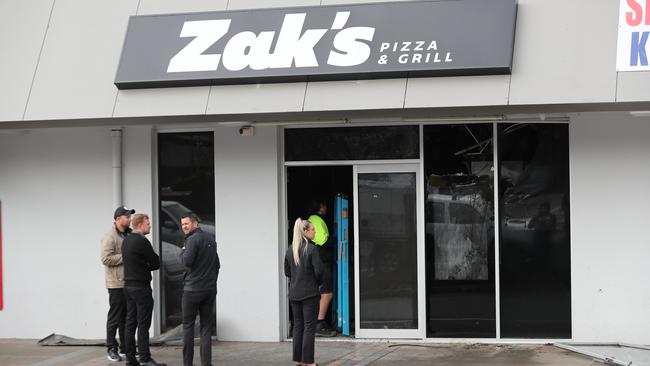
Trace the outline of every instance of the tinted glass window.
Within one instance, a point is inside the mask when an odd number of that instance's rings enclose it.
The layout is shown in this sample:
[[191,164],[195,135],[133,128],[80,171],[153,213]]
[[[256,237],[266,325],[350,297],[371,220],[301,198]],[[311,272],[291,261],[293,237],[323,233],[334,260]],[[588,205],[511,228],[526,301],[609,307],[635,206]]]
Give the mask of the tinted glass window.
[[285,161],[321,161],[354,160],[408,159],[419,159],[419,126],[389,126],[387,127],[362,127],[285,129]]
[[480,224],[483,222],[483,218],[479,212],[469,203],[450,203],[449,206],[450,222],[460,224]]
[[433,202],[430,206],[432,207],[433,213],[432,211],[433,221],[435,223],[441,223],[445,222],[445,206],[443,203],[439,203]]
[[364,329],[418,329],[417,246],[417,197],[415,173],[364,173],[358,175],[359,239],[359,275],[360,327]]
[[568,124],[510,124],[499,126],[500,240],[501,336],[509,338],[571,338],[570,256]]
[[161,266],[161,294],[162,328],[163,332],[180,324],[182,317],[181,301],[185,269],[178,256],[183,246],[184,236],[180,226],[180,216],[190,211],[196,213],[201,219],[201,229],[214,235],[215,202],[214,181],[214,136],[212,132],[200,132],[198,133],[167,133],[158,135],[158,170],[159,192],[159,224],[155,226],[159,229]]
[[460,124],[456,125],[433,125],[424,127],[424,162],[426,181],[426,235],[427,317],[427,337],[483,337],[488,338],[496,336],[494,270],[494,210],[492,124]]

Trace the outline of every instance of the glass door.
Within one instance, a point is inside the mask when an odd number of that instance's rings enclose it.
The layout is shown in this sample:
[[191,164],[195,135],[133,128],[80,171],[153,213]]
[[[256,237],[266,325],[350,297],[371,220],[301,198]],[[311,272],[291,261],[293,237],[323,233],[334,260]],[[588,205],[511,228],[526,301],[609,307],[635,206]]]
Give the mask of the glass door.
[[425,338],[425,294],[424,247],[422,221],[423,214],[422,191],[419,164],[383,164],[381,165],[358,165],[354,167],[354,188],[355,220],[355,269],[355,333],[357,338]]

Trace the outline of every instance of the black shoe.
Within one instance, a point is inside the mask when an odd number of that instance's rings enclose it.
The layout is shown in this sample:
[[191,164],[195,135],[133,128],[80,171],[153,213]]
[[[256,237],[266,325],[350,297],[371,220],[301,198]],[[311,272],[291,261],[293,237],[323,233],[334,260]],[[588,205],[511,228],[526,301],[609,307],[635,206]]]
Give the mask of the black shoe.
[[136,360],[129,360],[127,357],[126,362],[126,366],[138,366],[141,364]]
[[321,330],[316,332],[315,335],[317,337],[336,337],[338,333],[338,332],[332,329],[323,329]]
[[122,359],[115,348],[111,348],[107,350],[107,359],[112,362],[117,362],[122,361]]
[[337,331],[332,329],[328,326],[326,322],[322,321],[319,321],[316,326],[315,336],[320,337],[333,337],[337,336]]
[[166,366],[166,364],[157,362],[152,358],[151,357],[148,361],[139,363],[140,366]]

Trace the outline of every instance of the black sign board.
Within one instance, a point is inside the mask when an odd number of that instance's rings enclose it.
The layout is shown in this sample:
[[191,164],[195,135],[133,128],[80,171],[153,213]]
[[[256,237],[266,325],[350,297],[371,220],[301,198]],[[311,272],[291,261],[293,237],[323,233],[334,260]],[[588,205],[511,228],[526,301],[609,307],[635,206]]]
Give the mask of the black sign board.
[[516,0],[456,0],[452,1],[425,1],[286,8],[145,16],[135,16],[130,19],[115,83],[119,89],[158,87],[277,82],[431,76],[506,74],[511,71],[516,13]]

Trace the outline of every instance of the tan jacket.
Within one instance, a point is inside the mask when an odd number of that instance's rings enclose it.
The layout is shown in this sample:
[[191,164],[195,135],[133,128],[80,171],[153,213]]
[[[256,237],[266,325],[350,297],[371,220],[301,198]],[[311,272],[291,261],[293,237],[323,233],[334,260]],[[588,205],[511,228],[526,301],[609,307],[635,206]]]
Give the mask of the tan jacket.
[[110,230],[103,235],[101,242],[101,260],[105,267],[105,279],[107,288],[124,288],[124,271],[122,259],[122,243],[124,239],[118,232],[114,223]]

